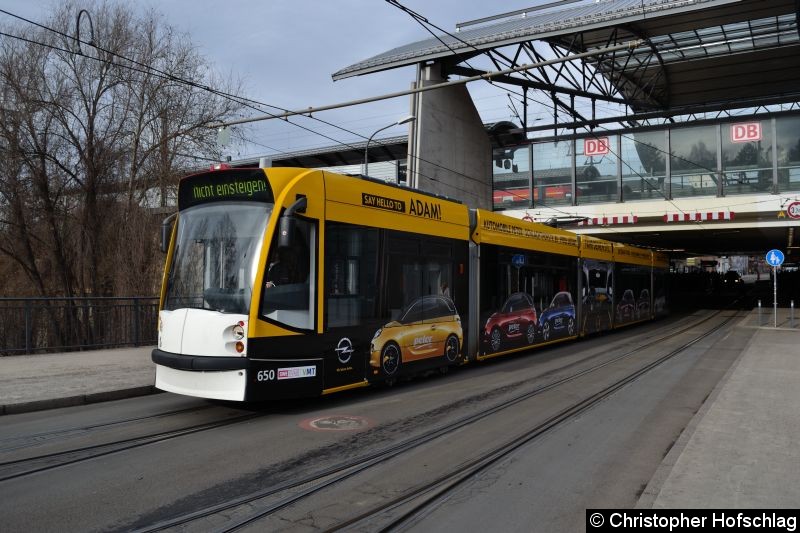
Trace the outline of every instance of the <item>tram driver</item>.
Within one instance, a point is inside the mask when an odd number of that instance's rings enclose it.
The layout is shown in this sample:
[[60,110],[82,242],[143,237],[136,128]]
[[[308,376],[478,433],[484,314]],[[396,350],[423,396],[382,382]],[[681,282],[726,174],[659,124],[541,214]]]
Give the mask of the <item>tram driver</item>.
[[266,277],[266,287],[269,288],[279,285],[283,285],[302,282],[303,281],[300,277],[298,261],[296,251],[288,247],[281,247],[276,250],[274,261],[269,266]]

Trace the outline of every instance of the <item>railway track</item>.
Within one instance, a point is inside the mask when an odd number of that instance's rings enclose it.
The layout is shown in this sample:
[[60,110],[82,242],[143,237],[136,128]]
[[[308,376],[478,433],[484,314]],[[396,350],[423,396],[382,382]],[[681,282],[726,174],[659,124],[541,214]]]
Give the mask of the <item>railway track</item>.
[[[392,517],[377,528],[369,527],[369,531],[402,531],[414,526],[433,508],[443,503],[451,493],[467,482],[490,469],[521,448],[546,433],[582,414],[626,386],[644,376],[657,367],[683,353],[688,349],[724,327],[738,316],[733,315],[707,332],[685,343],[641,368],[616,381],[599,391],[569,406],[545,421],[517,435],[498,446],[492,452],[474,460],[456,470],[449,471],[430,482],[410,490],[399,500],[386,505],[377,506],[326,531],[333,531],[365,524],[385,514],[401,508],[406,504],[412,508],[402,511],[397,517]],[[233,531],[239,528],[238,525],[226,531]]]
[[[243,415],[228,419],[200,424],[97,444],[72,448],[64,450],[11,460],[0,461],[0,483],[91,460],[161,442],[250,420],[263,415],[257,413]],[[130,417],[118,420],[15,437],[0,440],[0,452],[5,454],[38,446],[58,444],[62,440],[91,437],[103,432],[128,425],[146,421],[196,413],[213,409],[213,405],[206,404],[183,409],[171,410],[151,415]],[[662,338],[667,338],[687,328],[679,327],[665,334]],[[563,371],[572,365],[558,369]],[[621,356],[636,352],[632,351]]]
[[[134,449],[201,432],[213,430],[248,421],[263,416],[261,413],[248,413],[210,422],[118,440],[111,442],[91,445],[45,454],[8,461],[0,462],[0,483],[95,459],[121,452]],[[137,417],[129,419],[99,425],[96,427],[106,427],[151,417]],[[195,409],[174,411],[174,413],[184,413]],[[52,435],[58,435],[62,432],[53,432]],[[154,417],[167,415],[163,413]],[[96,426],[86,426],[91,429]]]
[[[408,439],[323,469],[310,476],[286,482],[221,502],[214,505],[152,524],[137,530],[143,532],[157,531],[188,527],[208,527],[208,520],[222,520],[222,524],[214,521],[213,529],[221,531],[236,531],[258,523],[280,511],[345,482],[424,446],[438,441],[488,418],[513,408],[546,392],[552,391],[625,360],[645,349],[657,347],[714,319],[725,311],[720,310],[688,325],[678,327],[605,360],[522,392],[512,397],[446,424],[441,425]],[[551,430],[575,418],[606,398],[723,328],[739,315],[733,313],[699,334],[692,334],[690,339],[679,346],[617,379],[601,389],[579,399],[543,421],[471,460],[460,464],[433,479],[409,489],[400,496],[332,525],[331,530],[354,527],[395,529],[411,523],[464,483],[488,469],[517,450]]]
[[144,421],[160,419],[208,410],[215,406],[208,404],[204,404],[188,408],[172,410],[154,414],[124,418],[122,419],[76,427],[5,438],[0,439],[0,454],[34,447],[60,440],[64,440],[82,436],[91,435],[128,424],[136,424]]

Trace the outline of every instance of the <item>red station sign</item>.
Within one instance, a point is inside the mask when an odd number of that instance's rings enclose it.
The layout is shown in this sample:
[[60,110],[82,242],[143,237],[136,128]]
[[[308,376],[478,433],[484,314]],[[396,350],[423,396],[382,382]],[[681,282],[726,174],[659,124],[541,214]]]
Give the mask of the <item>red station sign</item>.
[[751,122],[749,123],[742,123],[732,124],[730,127],[730,132],[731,142],[736,143],[742,143],[762,140],[762,128],[760,122]]
[[603,137],[599,138],[592,138],[584,139],[584,156],[605,155],[610,152],[610,142],[608,137]]

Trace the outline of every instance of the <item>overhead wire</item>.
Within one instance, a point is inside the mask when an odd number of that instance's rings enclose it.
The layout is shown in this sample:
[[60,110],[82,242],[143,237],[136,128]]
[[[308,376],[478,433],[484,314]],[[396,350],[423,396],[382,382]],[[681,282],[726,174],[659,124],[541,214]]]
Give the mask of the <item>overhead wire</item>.
[[[397,0],[384,0],[388,3],[407,13],[421,25],[443,45],[451,51],[457,57],[463,54],[458,53],[442,39],[424,25],[427,24],[463,44],[472,48],[476,51],[485,53],[472,44],[430,22],[427,18],[403,5]],[[636,175],[652,187],[653,182],[635,169],[617,153],[609,147],[609,151],[625,165]],[[679,156],[667,152],[646,143],[643,143],[669,156],[688,162],[693,165],[707,171],[713,175],[718,171],[700,165],[695,162]],[[684,212],[679,206],[658,187],[653,187],[663,198],[679,211]],[[493,58],[497,63],[510,66],[509,62],[502,58]],[[574,218],[574,214],[565,212],[545,205],[543,206]],[[582,127],[587,130],[591,137],[595,136],[594,131],[584,124]],[[530,97],[531,100],[544,107],[548,107],[544,103],[534,98]],[[628,137],[620,133],[622,138],[627,138],[636,142],[641,142],[632,137]],[[523,195],[515,195],[521,198],[527,200]],[[469,66],[468,60],[464,62]]]
[[[144,67],[141,69],[85,54],[81,51],[70,50],[46,43],[3,32],[0,35],[56,50],[65,53],[76,55],[145,74],[152,74],[159,77],[206,91],[231,100],[239,104],[274,117],[278,116],[254,105],[273,108],[281,111],[288,112],[288,110],[275,105],[269,104],[227,93],[193,81],[178,77],[106,49],[92,42],[88,42],[55,29],[1,9],[0,12],[77,42],[87,45],[107,54]],[[354,150],[362,150],[359,147],[329,136],[287,119],[282,120],[292,125],[324,138],[336,144]],[[431,161],[430,162],[416,155],[416,159],[482,184],[481,180]],[[363,139],[367,137],[317,117],[306,117]],[[442,181],[432,176],[419,174],[428,179],[450,187],[462,193],[466,192],[478,199],[478,196]],[[275,155],[292,156],[287,152],[274,149],[275,153],[267,155]],[[379,139],[373,141],[377,147],[384,146]]]
[[[483,52],[472,44],[430,22],[427,18],[403,5],[397,0],[384,0],[388,3],[407,13],[416,21],[421,25],[443,45],[451,51],[456,57],[461,56],[455,50],[426,26],[427,24],[477,51]],[[544,207],[558,212],[575,219],[576,215],[562,210],[552,206],[543,205]],[[533,198],[529,199],[522,195],[508,189],[501,189],[504,191],[524,200],[532,201]],[[500,64],[507,66],[512,65],[503,58],[494,58],[493,60]],[[630,170],[652,185],[648,180],[629,165]],[[676,208],[682,212],[679,207],[672,202],[663,192],[659,191],[666,200],[672,203]],[[544,107],[548,107],[544,103],[534,98],[530,97],[531,100]],[[509,91],[519,96],[523,96],[513,91]],[[614,154],[618,157],[622,160],[619,154]],[[470,66],[468,61],[464,62]],[[486,80],[493,85],[490,80]],[[626,165],[628,163],[623,161]]]
[[[461,56],[455,50],[426,26],[427,24],[477,51],[483,52],[472,44],[430,22],[427,18],[403,5],[397,0],[384,0],[390,4],[405,12],[421,25],[443,45],[451,51],[456,57]],[[549,206],[543,203],[542,207],[558,212],[571,218],[576,218],[577,215],[562,210],[554,206]],[[524,200],[529,200],[534,207],[533,198],[528,198],[509,189],[501,189],[505,192]],[[512,65],[503,58],[494,58],[493,60],[500,64],[507,66]],[[544,103],[534,98],[530,97],[531,100],[544,107],[548,107]],[[648,180],[629,165],[630,169],[644,180]],[[509,91],[519,96],[526,97],[513,91]],[[469,64],[465,59],[465,63],[472,68]],[[490,80],[485,80],[493,85]],[[664,194],[666,200],[670,201]],[[680,210],[676,205],[675,207]]]
[[[62,52],[76,55],[120,67],[125,68],[144,74],[150,74],[166,80],[176,82],[217,95],[254,110],[268,114],[262,107],[268,107],[283,111],[288,110],[270,104],[233,94],[171,74],[151,65],[145,64],[110,50],[104,48],[93,42],[89,42],[56,29],[15,14],[0,8],[0,13],[13,17],[81,44],[85,44],[109,55],[131,63],[142,68],[137,68],[127,65],[88,55],[81,51],[69,50],[49,44],[2,32],[1,35]],[[285,120],[289,123],[316,135],[321,136],[337,144],[344,144],[340,141],[293,122]],[[270,148],[280,154],[281,150]]]
[[[0,8],[0,12],[75,41],[79,43],[89,45],[105,53],[143,67],[144,70],[87,55],[80,51],[69,50],[52,45],[9,34],[1,31],[1,35],[46,47],[66,53],[74,54],[101,61],[146,74],[151,74],[155,73],[166,79],[191,86],[195,88],[207,91],[222,97],[230,99],[239,104],[261,112],[265,110],[254,106],[268,107],[286,112],[286,109],[237,95],[230,94],[193,81],[184,79],[165,72],[151,65],[147,65],[99,46],[93,42],[86,42],[77,37],[66,34],[60,31],[4,10]],[[430,33],[455,54],[460,55],[424,25],[427,24],[473,48],[479,51],[476,47],[440,28],[421,15],[407,8],[395,0],[385,0],[390,4],[408,13]],[[323,137],[336,144],[353,149],[361,149],[343,141],[331,137],[291,121],[284,119],[288,123],[305,130],[314,135]],[[454,170],[416,156],[418,160],[428,163],[466,178],[483,184],[482,181]],[[307,117],[352,135],[366,139],[367,137],[316,117]],[[244,141],[261,146],[276,152],[268,155],[282,155],[289,156],[290,154],[242,137]],[[618,154],[610,150],[617,157],[635,174],[645,181],[652,185],[648,179],[637,171]],[[534,98],[529,98],[534,102],[546,108],[550,106]],[[433,177],[422,175],[427,178],[445,185],[447,184]],[[506,94],[511,93],[523,98],[525,97],[516,92],[507,90]],[[670,202],[680,211],[679,207],[662,193],[665,199]],[[560,213],[573,217],[575,215],[556,209]],[[508,64],[504,60],[494,58],[495,61]],[[380,140],[375,140],[376,146],[382,146]],[[624,137],[631,139],[635,142],[640,142],[633,138],[619,134]],[[711,174],[717,171],[706,168]],[[660,151],[665,152],[651,145],[647,145]],[[589,130],[590,135],[594,135],[594,131]],[[698,166],[695,162],[690,161],[693,165]],[[520,195],[515,195],[521,198],[526,199]]]
[[[461,42],[466,45],[471,47],[480,52],[475,46],[452,34],[432,23],[425,17],[401,4],[398,0],[384,0],[388,3],[404,12],[410,16],[429,33],[458,58],[461,54],[457,52],[441,38],[426,25],[428,25]],[[524,196],[509,189],[502,189],[510,194],[524,200],[529,200]],[[506,92],[511,92],[523,98],[525,97],[514,91],[509,90]],[[563,214],[569,215],[569,213],[553,208],[557,211]],[[463,61],[471,68],[468,60]],[[486,80],[490,85],[494,85],[490,80]],[[530,197],[530,202],[534,199]]]

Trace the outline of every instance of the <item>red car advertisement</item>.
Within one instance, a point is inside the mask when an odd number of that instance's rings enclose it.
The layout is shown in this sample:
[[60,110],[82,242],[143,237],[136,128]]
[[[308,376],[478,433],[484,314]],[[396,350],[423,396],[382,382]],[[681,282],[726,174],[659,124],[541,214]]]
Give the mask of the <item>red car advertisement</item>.
[[538,326],[537,316],[532,295],[521,292],[517,292],[510,295],[501,308],[489,317],[484,327],[483,336],[484,353],[493,353],[511,345],[521,345],[534,343]]

